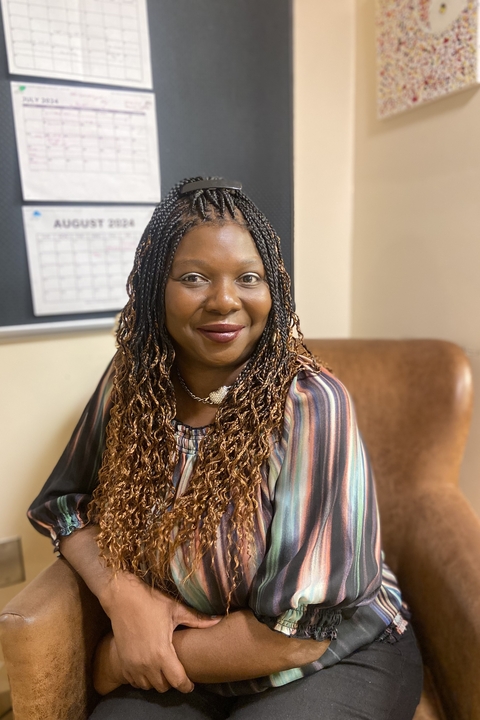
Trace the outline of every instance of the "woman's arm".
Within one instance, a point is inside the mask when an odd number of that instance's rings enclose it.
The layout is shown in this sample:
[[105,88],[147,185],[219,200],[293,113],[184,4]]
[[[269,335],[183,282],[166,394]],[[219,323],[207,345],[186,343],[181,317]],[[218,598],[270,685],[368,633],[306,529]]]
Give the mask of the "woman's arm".
[[258,620],[250,610],[241,610],[224,617],[218,625],[207,629],[183,629],[174,633],[173,643],[178,656],[191,680],[195,682],[210,683],[231,682],[261,677],[298,667],[315,661],[322,655],[330,644],[330,640],[318,641],[314,640],[296,639],[271,629],[266,625]]
[[[98,599],[112,622],[113,633],[104,638],[97,653],[94,672],[95,686],[99,694],[106,694],[122,684],[129,684],[146,689],[154,687],[161,693],[172,687],[188,693],[193,687],[192,682],[208,683],[227,682],[250,679],[301,666],[319,658],[328,647],[330,641],[298,640],[272,630],[256,619],[250,610],[237,611],[223,618],[213,619],[195,611],[151,588],[134,575],[123,572],[115,574],[100,560],[96,538],[98,526],[89,526],[61,539],[60,546],[62,554],[78,572]],[[188,625],[189,628],[173,632],[178,625]]]
[[[299,640],[272,630],[257,620],[250,610],[241,610],[224,617],[216,626],[203,629],[183,629],[173,633],[173,647],[190,680],[200,683],[211,683],[232,682],[261,677],[307,664],[318,659],[326,650],[331,641]],[[109,633],[102,641],[97,652],[94,675],[95,687],[100,694],[105,694],[128,682],[122,671],[114,635]]]
[[135,686],[147,689],[154,686],[161,693],[173,686],[183,692],[190,692],[194,687],[177,656],[172,640],[173,632],[179,624],[199,628],[212,627],[222,618],[211,618],[193,610],[152,588],[132,574],[125,572],[114,573],[101,559],[96,541],[98,527],[90,525],[60,540],[61,553],[80,575],[98,599],[112,623],[113,632],[115,636],[118,665],[126,682]]

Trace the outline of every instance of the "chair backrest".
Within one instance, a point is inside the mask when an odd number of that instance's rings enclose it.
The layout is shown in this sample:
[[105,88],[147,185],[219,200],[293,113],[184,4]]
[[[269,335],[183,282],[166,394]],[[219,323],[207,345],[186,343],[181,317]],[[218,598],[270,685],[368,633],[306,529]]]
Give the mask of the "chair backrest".
[[306,340],[307,347],[329,366],[337,377],[346,385],[354,400],[359,426],[370,456],[375,473],[382,525],[383,546],[389,563],[395,571],[403,534],[402,530],[406,526],[402,498],[427,483],[457,483],[470,421],[472,398],[471,372],[467,358],[459,347],[451,343],[434,340],[315,340]]

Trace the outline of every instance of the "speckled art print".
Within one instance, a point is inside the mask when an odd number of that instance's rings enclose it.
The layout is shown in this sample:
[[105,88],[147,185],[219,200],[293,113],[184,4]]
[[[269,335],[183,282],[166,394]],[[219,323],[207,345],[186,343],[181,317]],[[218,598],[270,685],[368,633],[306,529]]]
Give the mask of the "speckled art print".
[[478,16],[478,0],[377,0],[377,63],[378,85],[378,117],[384,118],[469,87],[478,84],[478,55],[477,38]]

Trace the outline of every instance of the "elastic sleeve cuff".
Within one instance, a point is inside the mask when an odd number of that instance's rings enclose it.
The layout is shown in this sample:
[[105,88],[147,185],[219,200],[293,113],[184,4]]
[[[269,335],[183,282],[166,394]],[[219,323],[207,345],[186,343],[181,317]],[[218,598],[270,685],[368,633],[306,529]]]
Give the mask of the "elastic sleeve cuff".
[[273,617],[256,614],[257,619],[267,625],[271,629],[292,637],[299,639],[314,639],[318,641],[336,638],[338,626],[343,618],[340,610],[333,608],[324,608],[314,605],[299,605],[298,608],[289,610],[277,617]]
[[65,537],[71,534],[76,530],[81,529],[91,523],[87,518],[79,519],[79,521],[75,524],[69,525],[68,531],[62,531],[58,528],[51,528],[50,534],[53,545],[53,551],[58,558],[62,556],[60,549],[60,541],[62,537]]
[[48,501],[37,508],[31,508],[28,512],[28,517],[35,528],[43,534],[51,537],[56,555],[60,555],[59,547],[60,539],[89,524],[88,513],[88,506],[92,496],[85,494],[70,494]]

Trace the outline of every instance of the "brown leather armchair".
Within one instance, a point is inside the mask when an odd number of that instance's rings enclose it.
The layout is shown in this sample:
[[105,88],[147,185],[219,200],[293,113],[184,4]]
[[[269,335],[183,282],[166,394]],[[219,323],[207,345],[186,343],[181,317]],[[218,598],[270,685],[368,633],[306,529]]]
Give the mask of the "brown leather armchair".
[[[376,474],[382,522],[383,543],[390,566],[396,572],[412,613],[426,668],[425,690],[414,720],[480,720],[480,522],[456,486],[470,419],[472,391],[469,364],[460,348],[442,341],[413,341],[314,340],[307,343],[330,366],[350,390],[355,401],[358,419]],[[107,628],[107,621],[94,597],[66,562],[59,559],[7,605],[0,617],[0,634],[11,685],[15,720],[78,720],[86,718],[95,700],[91,682],[91,665],[95,644]]]

